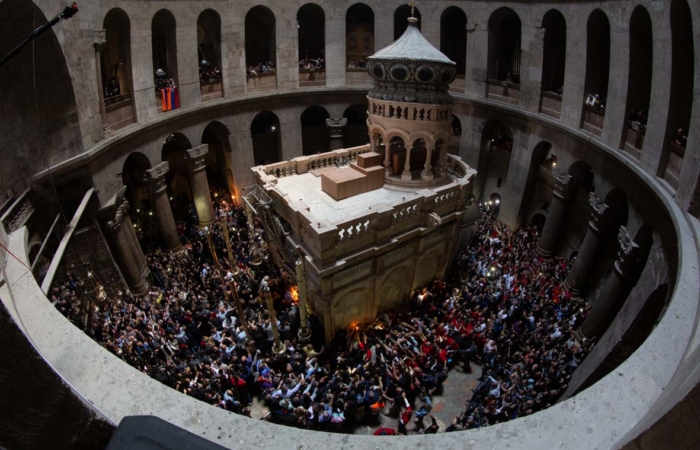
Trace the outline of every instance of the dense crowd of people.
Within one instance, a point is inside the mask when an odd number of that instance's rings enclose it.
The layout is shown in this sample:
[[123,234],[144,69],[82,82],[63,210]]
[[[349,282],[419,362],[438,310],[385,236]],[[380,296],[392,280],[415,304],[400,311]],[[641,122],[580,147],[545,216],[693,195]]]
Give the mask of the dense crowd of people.
[[299,70],[316,70],[325,68],[325,63],[324,58],[321,57],[317,58],[305,58],[299,60]]
[[275,69],[272,61],[268,60],[268,61],[259,63],[255,65],[250,65],[247,69],[246,73],[248,78],[256,77],[262,74],[270,73],[274,73]]
[[201,64],[199,71],[200,84],[215,84],[220,82],[222,78],[222,74],[218,66],[209,66],[207,62],[207,64]]
[[367,67],[367,65],[366,60],[363,59],[356,62],[353,58],[348,62],[347,68],[359,68],[363,69]]
[[[415,292],[410,311],[385,312],[373,324],[339,333],[327,349],[318,331],[310,343],[302,343],[297,337],[301,316],[290,289],[292,278],[265,258],[255,258],[256,251],[265,254],[264,229],[258,224],[249,229],[245,213],[222,196],[214,203],[217,219],[209,229],[220,264],[216,264],[192,206],[176,210],[177,225],[185,250],[176,256],[151,247],[146,256],[152,279],[151,293],[141,296],[124,295],[99,309],[86,307],[85,282],[68,273],[64,284],[52,288],[51,301],[66,316],[108,350],[142,372],[183,393],[226,410],[250,416],[254,396],[270,409],[266,419],[306,428],[336,430],[370,421],[381,413],[397,418],[396,428],[381,428],[374,434],[436,433],[440,427],[432,413],[432,393],[442,385],[456,364],[471,372],[473,363],[482,366],[481,382],[464,410],[445,430],[450,431],[486,426],[533,413],[554,403],[566,388],[571,374],[588,351],[575,342],[574,333],[588,311],[573,304],[560,286],[569,269],[569,262],[559,258],[544,260],[535,253],[537,230],[525,227],[514,233],[496,221],[494,212],[483,208],[473,244],[459,254],[455,279],[439,280]],[[273,353],[274,333],[263,292],[268,287],[274,300],[276,323],[285,350],[280,354]],[[228,255],[221,227],[225,223],[231,233],[233,255]],[[241,318],[231,301],[231,289],[236,289],[244,307]]]

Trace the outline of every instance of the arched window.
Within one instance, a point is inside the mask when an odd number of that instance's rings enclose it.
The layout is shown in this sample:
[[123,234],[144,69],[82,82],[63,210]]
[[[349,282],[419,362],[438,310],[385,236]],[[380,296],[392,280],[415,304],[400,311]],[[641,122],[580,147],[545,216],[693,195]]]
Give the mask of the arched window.
[[222,81],[223,75],[221,60],[221,20],[219,15],[215,10],[208,9],[200,14],[197,22],[198,58],[201,92],[203,101],[223,97],[223,85]]
[[[394,40],[397,40],[406,30],[408,26],[408,18],[412,16],[411,13],[411,7],[407,5],[403,5],[398,7],[395,11],[394,16]],[[417,25],[418,29],[421,30],[421,15],[419,10],[415,7],[413,16],[419,19]]]
[[628,87],[626,101],[626,119],[624,123],[620,148],[624,149],[638,159],[641,155],[641,151],[646,128],[647,118],[650,101],[652,76],[653,56],[652,22],[647,10],[639,4],[634,10],[631,17],[629,37],[630,45],[628,80]]
[[164,9],[157,12],[153,18],[151,27],[152,35],[152,57],[154,80],[156,95],[164,111],[169,110],[176,109],[179,103],[170,101],[170,107],[168,107],[168,102],[163,100],[163,96],[171,95],[171,100],[175,94],[173,91],[177,92],[176,86],[178,86],[177,57],[176,23],[174,17],[170,11]]
[[564,82],[566,51],[566,23],[564,17],[558,10],[552,9],[545,14],[542,22],[542,26],[545,30],[543,48],[543,63],[541,89],[561,95]]
[[488,49],[488,76],[489,80],[508,81],[518,85],[520,81],[521,33],[521,22],[517,14],[510,8],[502,7],[493,12],[489,20],[488,27],[489,38]]
[[106,126],[112,130],[117,130],[136,121],[132,103],[133,92],[130,45],[130,21],[127,15],[123,10],[116,8],[109,11],[105,17],[103,26],[106,31],[106,47],[101,53],[101,62],[102,82],[106,111]]
[[326,124],[326,119],[331,118],[328,112],[325,108],[318,106],[312,106],[305,109],[301,116],[302,140],[303,155],[307,156],[329,151],[330,147],[330,138],[329,131]]
[[596,8],[589,17],[587,24],[587,49],[584,96],[584,108],[581,127],[590,132],[600,136],[602,132],[608,89],[610,54],[610,26],[608,18],[602,10]]
[[[303,60],[306,65],[310,64],[318,68],[324,67],[323,62],[325,58],[325,15],[323,9],[319,6],[312,3],[308,3],[300,8],[297,13],[299,62]],[[300,68],[303,68],[300,63]]]
[[449,58],[456,63],[457,76],[464,76],[466,68],[466,50],[467,36],[466,32],[467,22],[467,16],[461,8],[454,6],[446,8],[441,17],[440,50]]
[[374,14],[372,9],[368,6],[361,3],[353,4],[347,11],[346,16],[346,64],[348,68],[366,68],[366,59],[374,53]]
[[511,128],[506,124],[498,120],[491,120],[485,124],[482,134],[481,147],[477,168],[477,176],[475,182],[475,194],[478,199],[486,192],[492,192],[497,189],[498,178],[502,180],[502,184],[507,178],[513,143],[513,134]]
[[253,67],[259,73],[273,69],[276,64],[276,19],[272,11],[268,8],[264,6],[256,6],[247,12],[245,20],[245,42],[246,64],[249,68]]
[[676,189],[680,178],[680,171],[685,152],[691,117],[693,101],[695,67],[693,25],[691,11],[686,0],[672,0],[670,13],[671,23],[672,51],[671,88],[669,107],[666,128],[665,144],[658,175],[663,176],[665,180]]
[[271,164],[282,160],[282,154],[280,146],[280,125],[278,117],[273,113],[269,111],[264,111],[257,114],[253,120],[251,126],[251,135],[253,146],[254,160],[255,166]]

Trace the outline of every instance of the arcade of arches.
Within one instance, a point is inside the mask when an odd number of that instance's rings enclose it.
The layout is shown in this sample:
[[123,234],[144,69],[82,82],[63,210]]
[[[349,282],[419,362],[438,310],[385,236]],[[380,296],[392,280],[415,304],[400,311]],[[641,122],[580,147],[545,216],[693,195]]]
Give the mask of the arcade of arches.
[[[319,430],[355,434],[405,434],[405,445],[450,446],[467,438],[480,445],[505,434],[511,448],[555,447],[555,440],[565,448],[690,449],[700,441],[700,432],[679,416],[700,420],[691,406],[700,391],[698,364],[700,185],[700,5],[690,0],[583,2],[432,2],[290,3],[144,2],[120,0],[81,10],[75,18],[60,23],[0,67],[0,142],[7,159],[2,168],[0,230],[3,283],[0,294],[17,339],[28,341],[75,390],[108,430],[126,415],[144,415],[169,408],[196,411],[213,426],[228,426],[219,439],[180,413],[167,413],[167,421],[231,448],[253,438],[276,447],[257,418],[276,423],[280,438],[307,446]],[[47,0],[0,3],[0,54],[5,54],[59,11]],[[351,194],[330,193],[325,182],[332,171],[377,179],[382,187]],[[148,399],[149,408],[98,395],[106,382],[127,390],[117,379],[132,379],[133,396]],[[107,361],[102,376],[87,378],[91,360]],[[397,40],[424,45],[406,53],[390,45]],[[323,434],[324,444],[341,448],[343,436]],[[69,362],[63,350],[71,345],[84,356]],[[358,447],[374,445],[361,436],[344,436]],[[0,429],[0,447],[17,443]],[[42,400],[25,388],[23,404]]]

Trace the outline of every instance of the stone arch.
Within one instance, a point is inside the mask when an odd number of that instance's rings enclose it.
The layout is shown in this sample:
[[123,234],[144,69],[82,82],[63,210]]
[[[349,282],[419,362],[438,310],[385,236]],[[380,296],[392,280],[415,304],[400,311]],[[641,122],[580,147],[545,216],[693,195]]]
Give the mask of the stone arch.
[[633,11],[630,19],[629,34],[629,59],[628,84],[626,100],[625,117],[620,147],[637,158],[641,156],[651,95],[653,60],[653,35],[651,18],[646,8],[639,4]]
[[184,134],[177,132],[173,132],[167,137],[162,148],[161,156],[161,160],[169,163],[169,171],[166,177],[166,182],[169,196],[176,202],[183,204],[189,204],[192,198],[190,187],[186,157],[186,150],[193,148],[190,141]]
[[306,3],[297,10],[298,38],[298,52],[299,60],[306,59],[310,59],[325,58],[325,13],[322,7],[314,3]]
[[542,214],[540,213],[536,213],[531,217],[530,222],[529,222],[531,226],[535,226],[537,229],[539,234],[541,235],[543,229],[546,221],[546,217]]
[[376,283],[379,288],[376,299],[378,306],[378,312],[389,311],[397,309],[407,304],[410,294],[412,288],[411,284],[407,282],[412,276],[410,267],[402,266],[394,269],[385,276],[381,283]]
[[450,6],[442,12],[440,22],[440,50],[449,58],[456,63],[456,71],[458,76],[464,77],[466,72],[467,16],[462,8],[455,6]]
[[499,177],[502,181],[501,185],[504,187],[508,172],[513,143],[513,133],[509,125],[497,119],[493,119],[485,122],[481,137],[481,144],[477,168],[477,174],[474,187],[476,199],[480,199],[484,192],[494,190],[497,183],[496,181]]
[[415,272],[413,289],[427,286],[433,282],[436,276],[442,275],[444,266],[444,257],[442,249],[437,248],[431,251],[418,261]]
[[567,30],[566,21],[561,12],[556,9],[550,9],[544,16],[542,22],[542,26],[545,30],[543,46],[543,57],[541,90],[558,93],[563,89],[565,75]]
[[348,120],[343,135],[345,148],[350,148],[367,144],[369,137],[367,121],[368,120],[367,105],[365,104],[353,104],[346,109],[342,116]]
[[270,111],[262,111],[256,115],[251,124],[251,137],[253,146],[254,160],[255,165],[265,165],[280,161],[282,160],[282,155],[280,143],[280,124],[278,116]]
[[335,302],[333,310],[333,322],[335,332],[354,326],[364,322],[370,322],[375,316],[368,309],[371,304],[371,292],[369,288],[362,287],[353,289],[346,293]]
[[218,121],[211,121],[205,128],[202,134],[201,143],[208,145],[209,150],[206,156],[206,167],[207,179],[211,187],[217,190],[223,190],[229,195],[237,196],[237,190],[233,174],[231,146],[229,139],[230,133],[227,127],[222,123]]
[[149,219],[153,212],[150,184],[146,171],[152,168],[152,164],[147,156],[139,152],[131,152],[124,162],[121,175],[123,184],[126,188],[125,197],[130,205],[129,214],[139,234],[145,232],[150,234],[152,230],[150,226],[153,221]]
[[[411,17],[411,7],[405,4],[400,6],[395,10],[394,15],[394,41],[396,41],[406,30],[408,26],[408,18]],[[418,19],[417,26],[420,31],[421,29],[421,14],[418,8],[415,8],[413,16]]]
[[115,131],[135,122],[135,112],[134,108],[131,53],[131,31],[130,20],[126,12],[119,8],[113,8],[106,15],[102,26],[106,31],[106,47],[101,53],[101,63],[103,95],[106,109],[105,125],[110,129]]
[[488,62],[487,73],[488,79],[504,81],[510,79],[514,84],[519,84],[520,78],[521,34],[521,20],[515,11],[507,7],[500,7],[491,14],[488,23]]
[[212,9],[206,9],[198,16],[197,25],[198,61],[199,66],[200,86],[203,101],[223,97],[223,85],[222,80],[225,75],[222,66],[222,57],[221,48],[222,44],[221,33],[221,18],[218,12]]
[[177,56],[177,38],[176,34],[177,26],[175,16],[167,9],[160,9],[153,17],[151,23],[152,51],[152,62],[156,88],[157,93],[164,80],[173,79],[176,85],[179,84]]
[[351,66],[353,61],[355,67],[366,65],[366,59],[374,53],[374,13],[371,7],[363,3],[356,3],[349,7],[346,13],[346,65]]
[[250,9],[247,13],[245,19],[245,52],[246,66],[251,67],[269,61],[276,65],[276,18],[273,12],[266,6],[258,5]]
[[300,117],[302,134],[302,143],[303,155],[307,156],[326,152],[330,150],[330,137],[328,128],[325,121],[331,117],[325,108],[315,105],[307,108],[303,111]]
[[[583,112],[581,122],[581,127],[597,134],[602,133],[604,109],[608,92],[608,86],[610,63],[610,23],[606,14],[601,9],[595,9],[589,16],[587,24],[586,68],[585,75]],[[585,104],[590,95],[594,98],[594,105]]]
[[610,222],[615,230],[620,226],[627,226],[629,213],[629,207],[627,197],[622,189],[618,188],[614,188],[608,192],[604,199],[604,203],[610,207]]
[[516,224],[522,224],[527,215],[530,210],[537,185],[537,176],[542,165],[553,147],[551,143],[547,141],[541,141],[533,148],[531,156],[527,176],[521,202],[518,212],[517,220]]
[[588,163],[584,161],[578,160],[571,165],[567,171],[567,174],[573,177],[574,189],[582,188],[587,193],[595,191],[595,175]]

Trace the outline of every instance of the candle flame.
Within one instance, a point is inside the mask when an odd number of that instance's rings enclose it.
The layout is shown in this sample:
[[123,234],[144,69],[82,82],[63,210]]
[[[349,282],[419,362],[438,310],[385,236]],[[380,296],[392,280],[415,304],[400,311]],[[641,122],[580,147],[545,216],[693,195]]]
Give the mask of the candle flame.
[[290,290],[291,296],[294,302],[297,303],[299,302],[298,286],[294,286],[290,288]]

